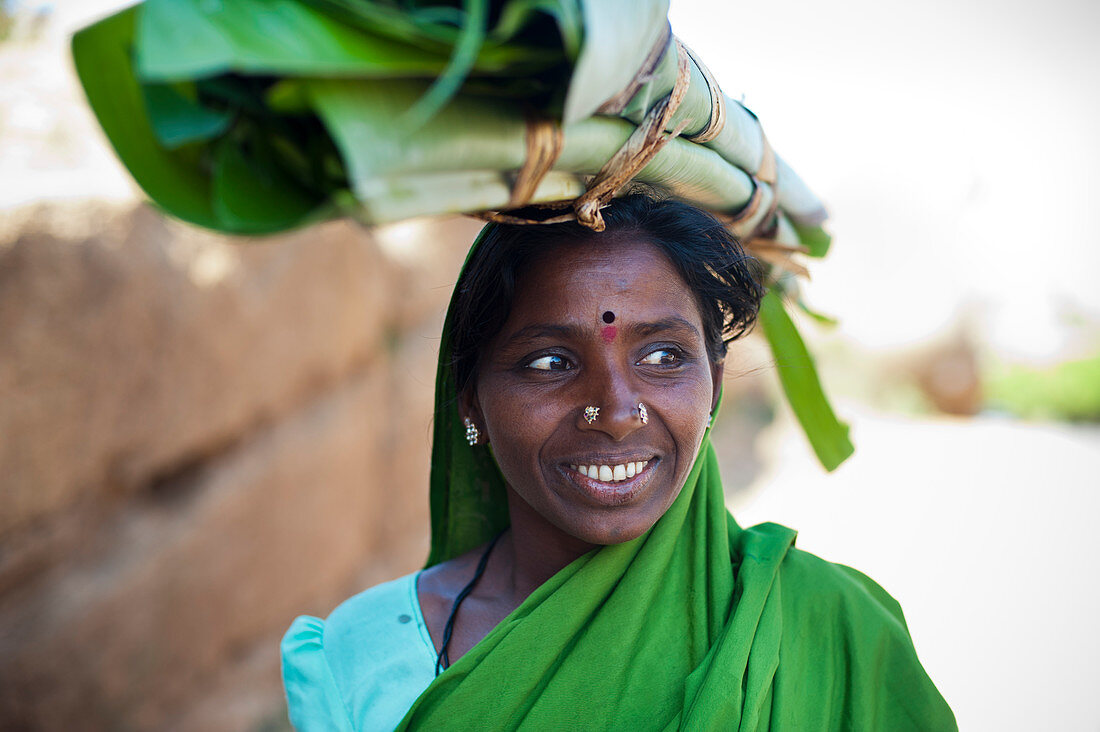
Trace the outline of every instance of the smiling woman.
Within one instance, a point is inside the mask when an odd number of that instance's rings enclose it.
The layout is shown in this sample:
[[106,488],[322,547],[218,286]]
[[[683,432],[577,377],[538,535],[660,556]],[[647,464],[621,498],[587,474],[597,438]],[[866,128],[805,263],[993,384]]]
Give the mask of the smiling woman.
[[[510,503],[525,503],[535,510],[523,514],[557,533],[551,544],[568,547],[574,557],[600,545],[621,543],[641,535],[667,510],[687,478],[719,394],[724,351],[723,324],[751,322],[761,293],[752,275],[751,262],[717,222],[695,209],[671,202],[658,205],[642,195],[619,202],[609,214],[611,234],[598,235],[577,225],[538,230],[500,227],[488,236],[474,257],[458,295],[455,340],[462,413],[484,429],[506,482]],[[725,304],[728,316],[700,297],[685,281],[689,278],[740,283],[744,301]],[[511,510],[513,534],[541,538],[544,528],[516,524],[517,511]],[[604,313],[617,313],[615,326],[604,323]],[[647,405],[647,423],[641,422],[639,403]],[[550,557],[547,547],[530,554]],[[717,265],[713,274],[704,268],[707,262]]]
[[708,429],[718,404],[727,345],[753,325],[762,294],[753,262],[716,218],[683,203],[632,193],[605,209],[606,231],[597,234],[576,224],[488,227],[475,244],[453,296],[441,347],[432,471],[432,554],[425,570],[363,592],[337,608],[328,619],[298,618],[283,640],[284,674],[292,722],[300,729],[859,729],[954,729],[952,714],[918,662],[899,607],[877,584],[856,571],[794,549],[794,531],[771,523],[742,530],[727,512]]

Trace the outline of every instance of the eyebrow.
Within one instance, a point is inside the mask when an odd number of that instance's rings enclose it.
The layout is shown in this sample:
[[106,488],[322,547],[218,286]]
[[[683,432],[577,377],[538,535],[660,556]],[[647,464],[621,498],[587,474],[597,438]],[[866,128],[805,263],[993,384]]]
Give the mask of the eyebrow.
[[527,342],[548,337],[571,339],[580,339],[583,335],[583,328],[575,325],[565,324],[534,324],[522,328],[509,336],[505,342],[510,344]]
[[632,334],[640,336],[647,336],[664,331],[674,330],[685,330],[697,336],[700,335],[698,328],[688,320],[678,316],[672,316],[655,321],[636,323],[627,328]]
[[[590,329],[571,324],[533,324],[523,328],[508,336],[506,343],[511,344],[522,343],[536,340],[542,338],[558,338],[579,340],[585,336],[585,331]],[[654,321],[630,324],[626,329],[633,336],[644,337],[666,331],[685,330],[699,337],[699,330],[690,321],[678,316],[671,316]]]

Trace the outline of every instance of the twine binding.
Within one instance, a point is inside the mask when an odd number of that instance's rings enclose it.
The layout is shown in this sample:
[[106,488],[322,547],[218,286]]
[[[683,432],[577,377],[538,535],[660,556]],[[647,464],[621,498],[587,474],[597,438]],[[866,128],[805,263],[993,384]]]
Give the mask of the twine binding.
[[726,117],[726,111],[725,96],[722,92],[715,78],[707,66],[686,45],[680,44],[683,50],[700,71],[707,85],[711,102],[711,113],[708,122],[700,131],[690,135],[686,135],[685,139],[698,144],[703,144],[717,138],[724,128]]
[[[629,85],[597,110],[598,114],[618,114],[643,85],[651,80],[654,71],[670,47],[676,47],[678,74],[671,92],[651,108],[641,123],[622,146],[587,183],[585,193],[574,200],[530,204],[541,181],[552,168],[562,151],[564,138],[560,125],[554,120],[532,116],[527,118],[525,159],[513,182],[507,208],[503,211],[488,211],[473,215],[491,222],[516,225],[554,224],[574,221],[596,232],[606,229],[600,210],[641,171],[668,142],[682,133],[688,122],[682,122],[666,135],[665,130],[684,97],[691,80],[691,62],[697,66],[707,84],[711,102],[711,113],[707,123],[700,131],[685,138],[699,145],[716,139],[724,128],[726,117],[725,97],[709,69],[666,28]],[[779,195],[776,191],[759,222],[741,238],[748,253],[777,269],[808,278],[808,270],[791,256],[808,253],[807,248],[777,241]],[[775,153],[762,131],[763,153],[758,171],[752,178],[755,187],[749,200],[737,213],[717,216],[730,229],[757,216],[764,197],[762,185],[777,186],[777,169]]]
[[[527,207],[547,212],[549,216],[523,216],[518,211],[504,212],[483,212],[477,216],[492,222],[514,224],[549,224],[574,220],[597,233],[606,228],[599,210],[607,206],[616,193],[636,176],[669,141],[681,134],[687,123],[682,122],[666,135],[665,130],[684,97],[690,82],[690,63],[688,54],[680,42],[666,33],[661,38],[668,48],[670,37],[678,52],[678,68],[677,79],[670,93],[651,108],[641,123],[622,146],[589,181],[585,193],[574,200]],[[542,179],[561,153],[562,137],[560,128],[554,122],[529,118],[527,125],[527,156],[517,176],[509,201],[509,210],[524,207],[533,195]],[[652,72],[644,67],[631,85],[645,83],[638,78]],[[654,67],[664,53],[651,53],[648,59],[655,59]]]
[[564,137],[559,124],[553,120],[529,115],[527,119],[525,140],[526,150],[524,164],[518,172],[512,186],[508,209],[514,209],[527,205],[545,175],[549,172],[561,153],[564,141]]

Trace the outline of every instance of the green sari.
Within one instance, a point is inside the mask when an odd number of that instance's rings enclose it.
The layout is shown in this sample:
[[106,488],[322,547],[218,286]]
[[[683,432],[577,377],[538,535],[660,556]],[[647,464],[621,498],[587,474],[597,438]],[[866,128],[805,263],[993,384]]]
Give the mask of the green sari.
[[[397,729],[464,730],[711,730],[957,730],[953,714],[920,664],[898,603],[871,579],[850,568],[830,563],[794,548],[796,531],[772,523],[742,529],[726,510],[716,456],[708,434],[685,485],[670,509],[645,535],[623,544],[607,546],[579,558],[546,582],[471,650],[440,675],[417,700]],[[431,489],[432,547],[429,565],[447,560],[485,542],[508,524],[504,482],[487,448],[469,448],[463,439],[449,359],[452,313],[447,314],[438,367]]]

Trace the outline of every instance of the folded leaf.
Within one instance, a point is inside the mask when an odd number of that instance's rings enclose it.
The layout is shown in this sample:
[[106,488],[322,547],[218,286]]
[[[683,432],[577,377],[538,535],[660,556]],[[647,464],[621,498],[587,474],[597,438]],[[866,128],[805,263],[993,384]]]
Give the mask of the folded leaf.
[[227,130],[232,120],[232,113],[228,111],[216,111],[203,106],[196,98],[196,85],[187,83],[165,84],[142,84],[144,100],[154,133],[161,145],[168,149],[174,149],[189,143],[204,141],[218,136]]
[[73,39],[74,61],[91,105],[120,158],[152,200],[170,214],[191,223],[231,234],[266,234],[345,214],[370,225],[433,214],[498,210],[511,204],[514,178],[527,159],[531,119],[540,118],[560,125],[556,159],[528,202],[573,200],[626,142],[687,69],[690,78],[677,109],[663,121],[666,130],[681,129],[684,136],[667,142],[633,178],[719,215],[763,259],[775,264],[773,290],[761,308],[761,324],[775,354],[783,387],[824,466],[832,470],[852,452],[847,433],[828,405],[805,347],[778,298],[790,285],[778,272],[806,273],[796,255],[824,256],[830,245],[822,202],[770,147],[753,112],[725,96],[725,125],[701,144],[688,139],[709,128],[718,88],[696,58],[668,40],[667,0],[149,0],[79,32]]
[[488,0],[464,0],[464,11],[461,15],[461,32],[455,44],[453,53],[447,65],[421,98],[400,116],[398,123],[408,135],[414,133],[455,95],[475,64],[478,53],[485,39],[488,19]]
[[848,426],[837,419],[822,389],[813,360],[779,296],[774,290],[766,295],[761,304],[759,319],[765,337],[776,360],[776,369],[786,396],[816,455],[826,470],[833,471],[855,451],[849,436]]
[[231,71],[293,75],[318,75],[385,76],[396,74],[435,76],[444,69],[448,57],[342,24],[322,12],[290,0],[220,0],[214,4],[197,0],[148,0],[139,6],[139,39],[150,39],[137,45],[137,67],[143,80],[170,80],[191,79]]
[[584,38],[582,48],[569,83],[564,109],[564,122],[568,124],[591,116],[605,102],[627,86],[654,45],[668,26],[668,0],[601,0],[597,2],[583,2],[584,24]]
[[73,37],[72,48],[77,72],[94,113],[120,158],[150,199],[173,216],[204,227],[220,229],[222,224],[212,208],[210,179],[199,167],[199,151],[192,146],[169,151],[159,145],[148,116],[141,87],[136,78],[131,61],[137,8],[130,8],[80,31]]
[[821,225],[813,226],[806,226],[795,223],[794,226],[801,244],[807,248],[807,253],[811,256],[819,258],[824,257],[827,253],[831,244],[831,237]]
[[275,232],[302,225],[321,218],[319,210],[325,202],[298,185],[273,159],[273,151],[265,151],[265,155],[246,156],[239,146],[225,140],[218,148],[215,161],[213,198],[215,209],[221,221],[238,234],[261,234]]

